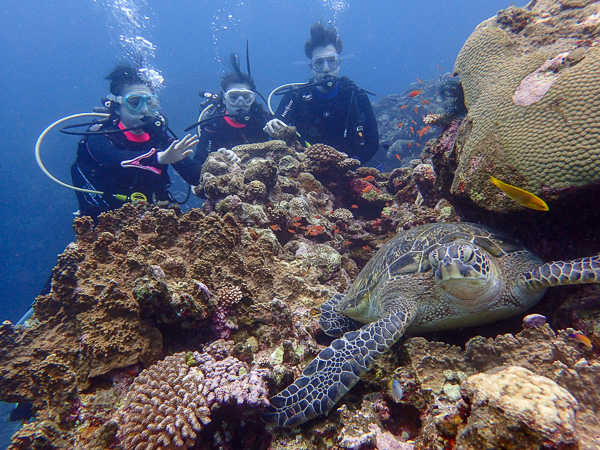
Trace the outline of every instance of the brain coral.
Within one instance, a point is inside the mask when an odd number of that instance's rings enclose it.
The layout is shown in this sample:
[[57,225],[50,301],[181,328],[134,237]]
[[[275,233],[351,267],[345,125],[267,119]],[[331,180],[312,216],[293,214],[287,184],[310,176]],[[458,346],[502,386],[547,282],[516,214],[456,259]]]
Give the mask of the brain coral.
[[145,370],[135,379],[118,414],[118,421],[121,425],[121,442],[126,449],[187,449],[195,444],[198,432],[211,421],[211,410],[226,404],[248,407],[266,406],[266,388],[262,379],[265,370],[249,370],[247,365],[231,356],[219,361],[205,353],[188,353],[182,352],[168,357]]
[[534,193],[547,200],[554,200],[569,188],[583,186],[600,180],[600,66],[600,48],[597,41],[600,34],[600,5],[596,2],[580,2],[572,9],[562,7],[559,1],[548,0],[544,2],[531,2],[531,9],[511,7],[478,26],[461,49],[455,64],[455,72],[461,76],[471,127],[464,127],[464,146],[458,149],[458,163],[451,190],[455,194],[466,194],[479,205],[491,210],[510,210],[521,208],[488,182],[490,175]]

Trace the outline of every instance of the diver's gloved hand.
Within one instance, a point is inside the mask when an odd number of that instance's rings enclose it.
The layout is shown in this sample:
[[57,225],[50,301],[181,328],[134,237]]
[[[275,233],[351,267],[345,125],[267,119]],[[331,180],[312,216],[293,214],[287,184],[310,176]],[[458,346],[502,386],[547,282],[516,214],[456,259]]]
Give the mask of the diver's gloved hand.
[[217,150],[217,153],[224,155],[227,158],[233,163],[239,163],[241,160],[234,151],[225,148],[221,148]]
[[182,160],[193,153],[193,148],[199,143],[199,138],[195,135],[188,134],[182,139],[173,141],[171,145],[164,151],[157,153],[158,163],[166,165],[174,164]]
[[269,136],[273,137],[276,132],[287,126],[284,122],[279,119],[275,118],[268,121],[263,129]]

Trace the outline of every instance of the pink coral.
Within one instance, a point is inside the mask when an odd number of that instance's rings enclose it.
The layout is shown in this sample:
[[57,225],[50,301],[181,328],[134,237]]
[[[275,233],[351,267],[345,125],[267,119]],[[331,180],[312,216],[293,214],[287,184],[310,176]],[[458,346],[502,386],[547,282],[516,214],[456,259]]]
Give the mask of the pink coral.
[[537,69],[524,78],[515,92],[512,98],[515,104],[521,106],[528,106],[542,99],[558,78],[559,76],[559,70],[563,63],[564,59],[568,56],[569,52],[565,52],[545,62]]

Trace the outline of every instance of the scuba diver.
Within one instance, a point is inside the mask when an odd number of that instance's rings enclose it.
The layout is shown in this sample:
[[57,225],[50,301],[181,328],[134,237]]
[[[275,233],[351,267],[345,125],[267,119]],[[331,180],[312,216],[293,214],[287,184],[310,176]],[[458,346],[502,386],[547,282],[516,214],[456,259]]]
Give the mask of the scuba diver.
[[197,165],[202,166],[211,152],[224,148],[229,149],[237,145],[252,143],[264,142],[269,140],[269,136],[263,129],[270,115],[256,101],[256,85],[250,73],[249,63],[247,69],[248,73],[242,72],[237,54],[230,54],[230,61],[233,71],[225,75],[221,79],[222,92],[218,95],[204,94],[208,100],[201,105],[201,112],[199,122],[186,130],[198,125],[200,137],[193,160]]
[[326,26],[321,22],[312,25],[310,32],[311,36],[304,46],[306,56],[310,59],[309,65],[313,78],[306,84],[295,83],[278,88],[270,95],[284,94],[275,113],[276,118],[269,121],[264,129],[271,137],[282,127],[288,125],[295,126],[302,139],[310,144],[321,143],[331,146],[364,164],[377,152],[379,145],[379,137],[376,120],[366,91],[360,88],[347,77],[338,78],[341,63],[340,54],[342,50],[342,43],[334,26]]
[[189,156],[193,153],[193,148],[198,142],[197,136],[186,135],[183,139],[177,140],[167,134],[166,120],[159,112],[161,104],[151,81],[144,70],[125,64],[120,64],[105,78],[110,81],[110,92],[104,103],[109,113],[108,118],[93,125],[86,132],[74,133],[86,135],[78,144],[77,158],[71,169],[73,185],[87,191],[76,191],[80,215],[88,215],[96,219],[100,213],[121,207],[128,199],[150,201],[174,201],[168,190],[171,184],[167,169],[170,164],[191,186],[199,183],[201,167],[196,165]]

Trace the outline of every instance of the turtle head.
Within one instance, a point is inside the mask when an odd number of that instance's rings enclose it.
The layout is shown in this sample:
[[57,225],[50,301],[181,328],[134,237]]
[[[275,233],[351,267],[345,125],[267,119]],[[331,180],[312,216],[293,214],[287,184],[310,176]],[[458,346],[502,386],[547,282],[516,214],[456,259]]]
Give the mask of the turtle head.
[[499,271],[490,255],[479,247],[469,242],[453,242],[439,247],[430,253],[429,257],[436,283],[449,297],[456,306],[470,310],[486,309],[501,290]]

